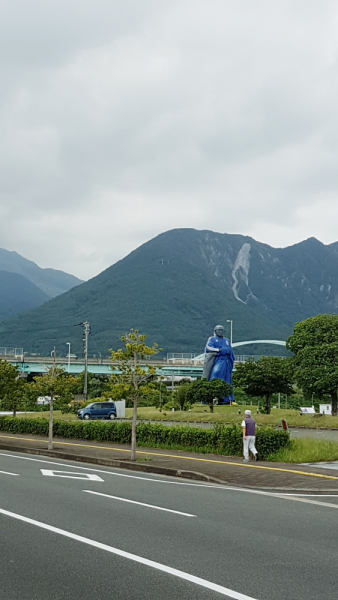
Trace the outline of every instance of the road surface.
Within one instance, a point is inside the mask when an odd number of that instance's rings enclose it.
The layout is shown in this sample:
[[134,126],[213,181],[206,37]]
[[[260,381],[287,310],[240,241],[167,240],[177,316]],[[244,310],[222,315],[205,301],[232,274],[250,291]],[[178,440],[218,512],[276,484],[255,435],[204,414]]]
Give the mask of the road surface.
[[224,598],[243,600],[332,600],[337,598],[338,520],[338,495],[318,496],[280,495],[174,479],[35,456],[0,451],[0,528],[1,550],[0,573],[0,597],[9,600],[144,600],[214,600]]

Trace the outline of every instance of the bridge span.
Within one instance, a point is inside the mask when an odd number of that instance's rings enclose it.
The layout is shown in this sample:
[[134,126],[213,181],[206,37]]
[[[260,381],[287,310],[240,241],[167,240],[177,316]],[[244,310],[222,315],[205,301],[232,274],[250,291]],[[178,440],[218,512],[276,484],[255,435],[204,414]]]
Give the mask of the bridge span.
[[[151,361],[158,365],[157,374],[164,377],[190,377],[194,379],[201,378],[203,370],[204,353],[192,358],[182,358],[175,358],[162,360],[161,359]],[[2,348],[0,348],[0,359],[5,359],[9,362],[18,366],[20,373],[34,376],[46,373],[53,363],[55,358],[49,356],[45,357],[29,356],[25,356],[22,350],[20,355],[16,352],[12,354],[1,355]],[[84,371],[84,359],[71,357],[69,366],[68,363],[68,357],[56,357],[56,364],[67,372],[73,375],[78,375]],[[88,371],[94,375],[112,375],[110,359],[94,358],[88,358]],[[279,340],[253,340],[249,341],[236,342],[231,345],[234,349],[242,346],[246,346],[250,344],[268,344],[280,346],[285,346],[287,342]],[[243,362],[248,359],[251,355],[238,355],[235,362]],[[146,360],[143,364],[147,364]],[[118,373],[117,369],[114,373]]]

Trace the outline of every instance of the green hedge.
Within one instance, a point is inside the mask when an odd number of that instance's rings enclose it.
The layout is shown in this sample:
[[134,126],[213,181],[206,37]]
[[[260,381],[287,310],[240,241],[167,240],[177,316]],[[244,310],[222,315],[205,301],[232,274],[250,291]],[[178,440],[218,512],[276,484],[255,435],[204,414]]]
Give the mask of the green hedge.
[[[243,443],[241,426],[236,425],[217,425],[212,429],[205,429],[193,427],[167,426],[159,424],[142,424],[137,424],[137,442],[139,446],[186,450],[204,453],[214,453],[227,456],[242,456]],[[127,444],[131,443],[131,423],[118,423],[94,421],[87,422],[81,421],[67,421],[55,420],[53,431],[55,437],[70,438]],[[257,429],[256,444],[260,459],[265,459],[270,455],[285,447],[289,444],[289,432],[262,427]],[[48,421],[42,418],[26,419],[7,417],[0,417],[0,430],[20,434],[48,435]]]

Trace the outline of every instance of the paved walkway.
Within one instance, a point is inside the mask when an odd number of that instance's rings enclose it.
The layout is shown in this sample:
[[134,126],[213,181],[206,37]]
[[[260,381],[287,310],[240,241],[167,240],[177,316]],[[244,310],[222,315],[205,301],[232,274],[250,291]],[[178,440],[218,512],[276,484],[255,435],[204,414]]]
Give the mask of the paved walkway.
[[127,445],[120,445],[100,442],[59,438],[55,438],[53,451],[47,451],[47,439],[41,436],[8,434],[1,431],[0,438],[0,451],[24,452],[55,457],[62,459],[82,461],[98,464],[146,472],[163,474],[244,487],[259,489],[284,491],[333,492],[338,493],[338,481],[337,462],[323,469],[320,465],[301,465],[263,462],[243,464],[242,459],[209,454],[201,454],[172,450],[163,450],[147,448],[138,448],[136,462],[131,463],[129,459],[130,449]]

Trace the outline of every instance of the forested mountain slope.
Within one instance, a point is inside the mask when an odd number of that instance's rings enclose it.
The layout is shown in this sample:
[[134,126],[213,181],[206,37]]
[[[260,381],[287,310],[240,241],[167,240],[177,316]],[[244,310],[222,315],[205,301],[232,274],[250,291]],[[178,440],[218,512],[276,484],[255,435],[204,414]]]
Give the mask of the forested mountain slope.
[[[2,324],[0,334],[6,344],[23,346],[25,350],[44,353],[56,345],[59,352],[66,354],[66,342],[71,342],[74,352],[82,353],[82,335],[77,323],[88,320],[93,331],[89,339],[90,353],[106,355],[110,347],[119,348],[119,336],[132,327],[148,334],[149,343],[156,341],[167,352],[201,352],[215,324],[220,323],[227,327],[226,319],[232,319],[234,323],[234,341],[257,339],[285,339],[291,333],[296,322],[319,313],[336,312],[338,304],[338,253],[337,244],[326,246],[312,238],[286,249],[276,249],[245,236],[225,234],[189,229],[175,229],[162,234],[146,243],[94,278],[29,312],[11,319]],[[260,352],[260,347],[246,351]]]
[[48,268],[41,268],[35,263],[25,258],[16,252],[7,250],[0,248],[0,270],[19,274],[25,277],[33,283],[45,293],[50,298],[57,296],[82,283],[82,281],[76,277],[62,271]]
[[45,293],[26,278],[21,275],[4,271],[0,271],[0,321],[6,319],[7,319],[16,314],[39,306],[48,300],[49,298]]

